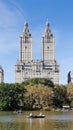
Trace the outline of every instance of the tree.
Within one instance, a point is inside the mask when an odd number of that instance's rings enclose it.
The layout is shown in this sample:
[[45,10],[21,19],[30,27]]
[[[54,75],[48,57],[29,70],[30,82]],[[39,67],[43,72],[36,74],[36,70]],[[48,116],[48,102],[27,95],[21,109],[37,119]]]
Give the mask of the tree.
[[55,89],[54,90],[54,96],[53,101],[53,105],[58,108],[62,108],[62,106],[69,103],[67,92],[66,86],[62,85],[56,85]]
[[51,96],[52,98],[52,93],[53,89],[51,88],[47,88],[49,87],[42,85],[44,84],[39,84],[35,85],[30,85],[26,86],[27,92],[25,94],[25,100],[26,98],[25,102],[25,106],[27,106],[28,103],[28,106],[32,106],[29,108],[34,109],[43,109],[45,107],[50,107],[48,106],[52,105],[52,100]]
[[14,110],[19,108],[20,106],[20,102],[21,104],[22,99],[25,89],[19,84],[0,84],[0,109],[3,110]]
[[73,107],[73,83],[70,83],[66,85],[68,96],[70,102],[70,106]]
[[53,83],[50,79],[44,78],[31,78],[33,79],[28,79],[22,83],[22,84],[26,86],[31,84],[32,85],[42,84],[49,87],[54,88],[54,84]]

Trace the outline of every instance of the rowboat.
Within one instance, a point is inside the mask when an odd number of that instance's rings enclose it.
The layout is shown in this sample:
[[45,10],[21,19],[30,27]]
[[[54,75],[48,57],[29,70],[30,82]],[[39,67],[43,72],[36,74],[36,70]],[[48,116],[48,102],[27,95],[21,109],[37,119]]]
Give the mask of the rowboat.
[[36,115],[31,114],[27,117],[32,118],[45,118],[45,115],[42,114]]

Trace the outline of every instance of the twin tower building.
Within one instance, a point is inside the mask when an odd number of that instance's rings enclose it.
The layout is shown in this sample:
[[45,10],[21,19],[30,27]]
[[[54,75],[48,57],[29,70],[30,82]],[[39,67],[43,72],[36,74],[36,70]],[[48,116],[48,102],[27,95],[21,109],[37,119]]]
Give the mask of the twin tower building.
[[[59,64],[58,66],[57,62],[54,57],[54,38],[53,33],[52,35],[49,25],[48,21],[46,24],[45,29],[45,30],[42,36],[42,41],[41,45],[42,50],[41,51],[42,55],[41,59],[33,60],[32,57],[32,36],[30,32],[29,33],[28,25],[27,21],[24,26],[24,28],[22,34],[20,36],[20,46],[19,57],[19,61],[18,59],[15,65],[15,82],[20,83],[26,80],[26,79],[35,78],[47,78],[51,80],[56,84],[59,84]],[[37,50],[39,49],[37,48],[36,48]]]

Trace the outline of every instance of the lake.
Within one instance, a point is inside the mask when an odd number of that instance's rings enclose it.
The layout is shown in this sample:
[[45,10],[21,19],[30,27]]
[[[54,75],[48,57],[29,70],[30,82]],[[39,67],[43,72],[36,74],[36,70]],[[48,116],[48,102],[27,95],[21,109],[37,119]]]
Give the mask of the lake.
[[[28,116],[30,112],[24,112],[17,114],[18,113],[8,112],[0,112],[0,130],[73,130],[73,113],[72,111],[58,112],[53,112],[43,111],[42,113],[46,115],[46,117],[41,119],[30,119],[26,116]],[[41,112],[35,111],[31,113],[35,114],[33,113],[38,114]]]

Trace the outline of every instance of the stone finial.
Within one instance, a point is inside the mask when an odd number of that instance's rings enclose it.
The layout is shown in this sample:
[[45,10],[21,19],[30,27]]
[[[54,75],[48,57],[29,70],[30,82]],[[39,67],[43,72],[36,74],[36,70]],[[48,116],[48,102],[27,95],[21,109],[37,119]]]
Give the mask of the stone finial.
[[46,22],[45,30],[43,36],[46,37],[51,37],[51,32],[48,20]]
[[20,35],[25,36],[31,36],[31,35],[28,28],[28,23],[26,21],[24,24],[24,28],[22,34]]

